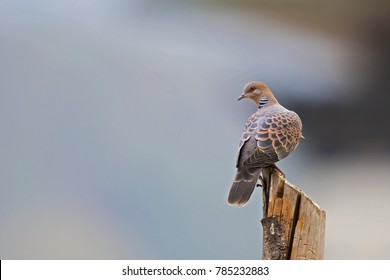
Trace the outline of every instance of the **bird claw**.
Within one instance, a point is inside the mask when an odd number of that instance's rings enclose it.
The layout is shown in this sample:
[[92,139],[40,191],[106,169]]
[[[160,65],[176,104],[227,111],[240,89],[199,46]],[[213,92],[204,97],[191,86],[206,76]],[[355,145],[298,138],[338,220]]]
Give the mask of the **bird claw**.
[[261,187],[261,189],[264,185],[264,183],[262,175],[259,175],[258,181],[259,179],[261,183],[256,184],[256,187]]

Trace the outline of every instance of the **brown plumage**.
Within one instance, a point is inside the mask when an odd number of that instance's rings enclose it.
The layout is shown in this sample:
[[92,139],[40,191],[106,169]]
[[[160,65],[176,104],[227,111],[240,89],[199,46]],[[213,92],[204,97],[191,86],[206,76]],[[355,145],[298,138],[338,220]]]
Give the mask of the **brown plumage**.
[[251,100],[258,106],[258,110],[249,118],[247,122],[241,138],[236,166],[237,172],[228,197],[228,203],[240,207],[245,205],[249,199],[256,185],[258,179],[261,173],[262,168],[269,166],[277,167],[273,164],[288,156],[297,146],[302,137],[302,124],[298,115],[294,112],[287,109],[280,105],[270,90],[264,83],[258,82],[250,82],[244,88],[244,92],[237,100],[247,98]]

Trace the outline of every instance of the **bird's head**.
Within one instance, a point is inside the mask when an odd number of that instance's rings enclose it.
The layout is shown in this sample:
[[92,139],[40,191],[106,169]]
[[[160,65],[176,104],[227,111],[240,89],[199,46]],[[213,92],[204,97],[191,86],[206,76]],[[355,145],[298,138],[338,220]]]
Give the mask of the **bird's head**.
[[247,83],[244,88],[243,93],[239,96],[238,101],[242,99],[247,98],[253,101],[259,108],[276,103],[277,103],[277,101],[270,90],[265,83],[253,81],[248,83]]

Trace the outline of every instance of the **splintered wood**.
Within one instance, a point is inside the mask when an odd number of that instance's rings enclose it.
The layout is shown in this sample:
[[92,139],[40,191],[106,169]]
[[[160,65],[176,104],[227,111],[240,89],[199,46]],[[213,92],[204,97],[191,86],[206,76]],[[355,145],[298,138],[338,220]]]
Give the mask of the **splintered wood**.
[[263,229],[263,259],[305,260],[316,260],[323,259],[324,255],[325,227],[325,222],[326,216],[325,211],[316,204],[304,193],[301,190],[287,182],[283,176],[272,168],[263,168],[263,217],[262,221]]

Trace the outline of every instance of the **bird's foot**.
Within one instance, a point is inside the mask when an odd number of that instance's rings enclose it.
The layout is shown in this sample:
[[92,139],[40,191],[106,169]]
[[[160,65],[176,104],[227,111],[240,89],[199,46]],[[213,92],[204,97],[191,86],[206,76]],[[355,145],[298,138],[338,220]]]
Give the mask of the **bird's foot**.
[[259,175],[258,181],[259,179],[261,183],[256,184],[256,187],[263,187],[264,184],[262,175]]

